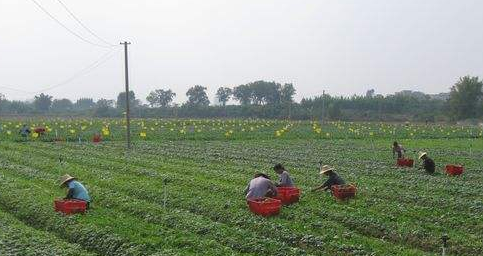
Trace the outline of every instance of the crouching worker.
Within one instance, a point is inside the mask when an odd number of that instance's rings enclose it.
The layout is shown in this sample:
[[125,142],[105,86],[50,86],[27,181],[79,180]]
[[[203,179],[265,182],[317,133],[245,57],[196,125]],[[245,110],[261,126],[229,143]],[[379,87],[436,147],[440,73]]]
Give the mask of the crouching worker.
[[273,168],[275,172],[279,175],[280,179],[278,184],[275,185],[278,187],[294,187],[294,185],[289,173],[288,172],[281,164],[276,164]]
[[23,124],[19,132],[19,134],[20,134],[22,138],[26,139],[29,135],[31,133],[30,128],[26,125],[28,124]]
[[328,176],[328,180],[327,180],[321,185],[313,189],[312,190],[312,191],[325,190],[330,190],[333,185],[344,185],[345,181],[336,173],[334,168],[328,165],[321,166],[319,174]]
[[85,201],[87,204],[87,209],[89,209],[91,199],[86,188],[78,181],[73,177],[67,174],[61,177],[60,182],[60,187],[66,187],[68,188],[68,192],[65,198],[63,199],[73,199]]
[[262,173],[256,173],[253,178],[249,183],[245,190],[246,195],[246,199],[252,199],[268,197],[273,197],[277,196],[277,191],[276,187],[273,183],[269,178],[268,176]]
[[422,166],[418,168],[420,169],[424,169],[428,174],[434,174],[435,170],[435,163],[432,159],[428,157],[426,152],[420,152],[419,157],[419,159],[423,161]]
[[393,158],[397,153],[397,158],[400,159],[404,158],[403,154],[405,151],[405,149],[396,141],[394,141],[392,149],[393,151]]

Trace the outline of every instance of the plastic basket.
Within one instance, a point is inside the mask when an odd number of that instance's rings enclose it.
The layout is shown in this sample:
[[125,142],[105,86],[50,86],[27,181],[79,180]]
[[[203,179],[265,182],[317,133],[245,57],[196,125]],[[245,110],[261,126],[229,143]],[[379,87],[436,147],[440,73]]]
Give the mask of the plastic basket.
[[87,202],[80,200],[73,199],[69,200],[64,200],[58,199],[54,201],[54,208],[56,212],[61,212],[67,215],[78,213],[84,213],[86,210],[87,206]]
[[348,185],[333,185],[331,188],[333,196],[337,199],[341,200],[345,200],[350,198],[354,198],[356,195],[357,189],[355,185],[354,184],[350,184]]
[[300,189],[293,187],[277,187],[277,194],[278,194],[276,198],[282,202],[282,204],[286,205],[294,203],[299,201],[300,193]]
[[282,204],[280,200],[271,198],[260,198],[258,199],[248,199],[247,202],[250,211],[258,215],[265,216],[263,217],[271,216],[279,214],[280,210]]
[[96,143],[100,143],[102,140],[101,136],[99,135],[94,135],[92,139],[92,142]]
[[397,166],[406,167],[413,167],[414,163],[414,160],[412,159],[399,158],[401,159],[397,159]]
[[451,176],[461,175],[464,171],[464,167],[460,165],[446,165],[445,170],[446,168],[446,173]]
[[34,132],[40,134],[44,134],[46,131],[46,129],[42,127],[36,127],[34,130]]

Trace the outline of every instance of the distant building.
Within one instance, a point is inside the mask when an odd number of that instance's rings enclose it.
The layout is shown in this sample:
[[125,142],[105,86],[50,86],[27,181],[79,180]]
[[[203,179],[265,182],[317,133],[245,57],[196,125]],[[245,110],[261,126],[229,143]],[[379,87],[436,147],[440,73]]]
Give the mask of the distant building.
[[450,93],[440,93],[438,94],[430,94],[430,99],[437,100],[442,100],[447,101],[449,99],[450,95]]

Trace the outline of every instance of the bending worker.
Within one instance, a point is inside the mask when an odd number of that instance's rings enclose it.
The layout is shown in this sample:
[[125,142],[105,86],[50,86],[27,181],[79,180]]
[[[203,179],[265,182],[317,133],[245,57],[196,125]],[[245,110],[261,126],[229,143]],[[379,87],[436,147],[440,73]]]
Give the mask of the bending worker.
[[394,141],[392,149],[393,151],[393,158],[397,152],[397,158],[399,159],[403,158],[403,154],[405,151],[405,149],[396,141]]
[[256,173],[253,178],[249,183],[245,190],[246,195],[246,199],[252,199],[268,197],[273,197],[277,196],[277,191],[276,187],[273,183],[269,178],[268,176],[262,173]]
[[435,163],[432,159],[428,157],[426,152],[420,152],[419,157],[420,160],[423,160],[422,166],[418,168],[419,170],[423,169],[429,174],[433,174],[435,171]]
[[89,205],[91,201],[91,199],[87,190],[82,184],[73,177],[67,174],[66,174],[61,177],[60,182],[60,186],[62,187],[66,187],[68,188],[68,192],[65,198],[63,199],[74,199],[81,200],[87,202],[87,208],[89,208]]
[[329,190],[334,185],[344,185],[345,181],[336,173],[334,168],[328,165],[321,166],[320,171],[320,175],[325,175],[329,177],[323,184],[313,189],[312,190],[312,191],[325,190]]
[[29,137],[28,136],[31,132],[29,127],[25,124],[23,124],[23,126],[21,128],[19,132],[21,136],[21,137],[25,138]]
[[275,172],[279,175],[280,179],[280,180],[278,184],[275,185],[278,187],[294,187],[294,185],[289,173],[288,172],[281,164],[276,164],[273,168]]

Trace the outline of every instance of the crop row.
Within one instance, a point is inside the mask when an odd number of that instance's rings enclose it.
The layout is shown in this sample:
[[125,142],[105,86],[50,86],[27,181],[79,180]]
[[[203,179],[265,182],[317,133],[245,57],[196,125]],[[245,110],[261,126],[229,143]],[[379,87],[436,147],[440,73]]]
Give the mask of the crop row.
[[[358,235],[346,230],[340,234],[340,238],[335,238],[339,232],[337,222],[332,225],[329,222],[321,221],[303,231],[309,234],[298,234],[290,229],[284,232],[284,225],[293,226],[292,230],[297,230],[297,225],[291,224],[290,220],[293,216],[282,219],[283,223],[276,225],[270,225],[270,223],[258,223],[265,220],[260,220],[247,214],[246,207],[242,204],[236,203],[232,206],[239,206],[238,211],[230,207],[228,213],[225,204],[213,204],[215,198],[219,200],[219,196],[210,200],[199,200],[205,195],[201,195],[197,199],[197,194],[202,192],[190,191],[190,198],[187,198],[185,187],[170,189],[169,194],[175,198],[170,200],[169,205],[173,205],[190,212],[197,213],[208,216],[212,220],[218,222],[223,222],[232,225],[243,225],[240,227],[252,230],[256,227],[260,227],[259,234],[269,233],[269,236],[273,236],[284,241],[289,241],[293,244],[305,247],[312,248],[322,249],[317,246],[317,236],[308,235],[321,232],[316,230],[327,228],[334,231],[335,236],[328,236],[324,234],[323,239],[329,239],[329,243],[325,243],[325,240],[321,240],[325,250],[329,250],[332,246],[334,251],[344,250],[348,250],[354,253],[362,250],[356,246],[344,246],[342,242],[336,240],[351,238],[346,242],[356,244],[368,239],[362,237],[357,239]],[[143,179],[138,181],[136,177],[126,169],[117,169],[119,170],[106,171],[109,178],[106,182],[106,186],[110,185],[116,187],[118,191],[122,191],[126,193],[131,193],[131,197],[143,197],[153,202],[161,202],[162,198],[156,187],[161,185]],[[93,172],[92,177],[99,175],[93,168],[88,168],[92,171],[87,170],[81,172],[87,181],[94,182],[94,178],[90,178],[88,172]],[[148,187],[137,193],[138,184],[144,184]],[[33,163],[46,162],[34,157]],[[69,167],[80,168],[81,165],[76,166],[69,163]],[[131,176],[129,184],[123,181]],[[38,166],[39,169],[47,169],[48,165],[43,167]],[[274,234],[270,234],[270,226],[272,226]],[[117,181],[122,184],[113,184],[112,180]],[[98,187],[94,187],[93,191],[97,191]],[[124,173],[125,178],[121,178]],[[136,201],[141,199],[135,198]]]

